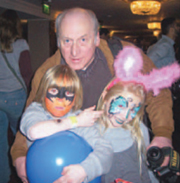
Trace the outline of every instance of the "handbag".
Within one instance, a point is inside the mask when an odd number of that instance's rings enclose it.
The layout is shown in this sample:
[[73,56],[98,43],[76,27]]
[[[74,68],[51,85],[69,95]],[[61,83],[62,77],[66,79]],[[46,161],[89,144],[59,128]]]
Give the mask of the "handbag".
[[7,58],[5,54],[3,53],[5,52],[1,52],[4,59],[8,67],[11,71],[13,74],[17,79],[22,86],[26,93],[27,93],[27,90],[23,83],[16,73],[15,71],[9,63]]

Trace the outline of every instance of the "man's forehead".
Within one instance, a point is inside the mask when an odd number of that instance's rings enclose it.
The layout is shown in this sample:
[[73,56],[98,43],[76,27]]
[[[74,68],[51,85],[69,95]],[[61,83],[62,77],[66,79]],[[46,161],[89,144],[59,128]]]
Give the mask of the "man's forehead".
[[80,22],[85,22],[89,23],[87,22],[92,22],[91,19],[90,15],[84,12],[83,13],[81,12],[69,12],[71,13],[67,13],[63,18],[61,24],[63,25],[64,23],[68,24],[67,23],[73,24],[75,20],[75,23]]
[[91,37],[94,36],[94,32],[93,28],[91,28],[88,26],[81,27],[77,25],[76,24],[77,28],[75,27],[67,26],[62,28],[59,33],[61,39],[67,38],[70,39],[77,40],[81,38],[87,37]]
[[83,29],[87,28],[88,30],[92,28],[93,31],[93,22],[89,16],[85,14],[82,14],[81,16],[78,14],[67,14],[62,20],[60,27],[60,33],[65,31],[65,32],[69,30],[71,33],[73,30],[74,29],[78,30],[79,29]]

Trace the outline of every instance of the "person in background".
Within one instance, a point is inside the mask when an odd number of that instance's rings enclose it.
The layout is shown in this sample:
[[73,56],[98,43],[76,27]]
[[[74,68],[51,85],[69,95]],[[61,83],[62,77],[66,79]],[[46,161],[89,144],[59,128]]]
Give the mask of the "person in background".
[[149,46],[148,47],[148,51],[152,50],[151,49],[158,40],[158,38],[157,37],[153,37],[151,41],[150,42]]
[[100,36],[100,38],[106,40],[110,49],[112,53],[114,58],[116,58],[117,53],[118,55],[119,50],[123,49],[122,48],[121,39],[119,37],[115,36],[110,37],[110,33],[108,29],[106,28],[100,28],[99,32]]
[[175,52],[174,48],[175,40],[179,33],[179,28],[177,24],[176,19],[173,17],[169,17],[162,20],[161,25],[162,37],[151,47],[147,50],[147,55],[154,63],[157,68],[161,68],[165,66],[169,65],[175,62],[176,60],[175,56]]
[[110,37],[109,34],[110,33],[108,29],[106,28],[100,28],[99,32],[100,36],[100,38],[106,40],[107,42]]
[[143,52],[146,53],[145,38],[142,36],[138,36],[135,40],[134,44],[141,49],[142,49]]
[[[56,18],[56,29],[58,49],[54,55],[46,60],[43,64],[36,72],[33,80],[32,81],[32,88],[26,106],[29,106],[34,99],[42,77],[48,69],[56,65],[68,64],[71,69],[75,70],[81,81],[83,89],[83,102],[82,109],[84,109],[97,104],[97,102],[104,88],[114,75],[114,70],[113,66],[114,58],[105,40],[100,40],[99,33],[99,24],[95,15],[92,11],[80,8],[72,8],[64,11]],[[149,147],[156,145],[160,147],[167,146],[172,146],[171,136],[174,129],[174,124],[172,112],[172,100],[170,91],[167,89],[163,89],[155,98],[151,92],[148,92],[146,100],[146,109],[149,115],[153,132],[155,136]],[[27,148],[26,138],[19,132],[18,132],[14,143],[11,149],[11,155],[13,160],[13,164],[16,168],[18,176],[22,179],[23,182],[27,182],[25,167]],[[155,67],[151,60],[141,51],[141,54],[143,58],[143,66],[142,73],[148,73]],[[121,40],[120,42],[122,50],[127,45],[134,47],[135,46],[131,43]]]
[[26,102],[27,92],[29,87],[32,74],[30,59],[29,47],[26,41],[21,37],[22,33],[21,23],[19,18],[17,14],[14,10],[5,10],[0,16],[0,183],[7,183],[10,178],[10,170],[8,156],[9,149],[8,140],[8,129],[9,125],[14,137],[18,129],[18,123],[24,108]]

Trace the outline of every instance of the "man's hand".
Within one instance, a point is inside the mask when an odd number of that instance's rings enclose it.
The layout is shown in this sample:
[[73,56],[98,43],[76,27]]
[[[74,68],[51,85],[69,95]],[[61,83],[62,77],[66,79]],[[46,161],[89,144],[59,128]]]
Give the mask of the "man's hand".
[[[163,137],[154,137],[151,143],[147,148],[147,151],[150,147],[155,146],[156,146],[160,148],[165,147],[169,147],[174,148],[172,146],[172,142],[169,138]],[[163,162],[161,166],[167,166],[169,162],[169,157],[165,157]]]
[[15,166],[17,173],[17,174],[22,181],[24,183],[28,183],[26,172],[26,157],[24,156],[22,157],[20,157],[15,160]]
[[81,165],[77,164],[75,165],[71,165],[64,167],[64,168],[61,174],[62,174],[62,177],[61,177],[52,183],[82,183],[86,177],[87,176],[85,171]]
[[90,107],[81,112],[77,117],[78,123],[77,125],[80,127],[86,127],[93,126],[96,120],[102,115],[103,111],[94,111],[95,107],[96,106],[91,106],[93,107]]

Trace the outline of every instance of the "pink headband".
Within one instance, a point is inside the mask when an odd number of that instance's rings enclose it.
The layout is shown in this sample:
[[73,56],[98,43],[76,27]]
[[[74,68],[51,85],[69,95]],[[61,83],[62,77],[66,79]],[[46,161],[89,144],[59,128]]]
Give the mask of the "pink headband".
[[159,94],[160,90],[161,89],[170,87],[174,81],[175,82],[180,76],[180,67],[178,63],[176,61],[173,65],[166,66],[160,69],[154,69],[148,74],[142,74],[141,72],[143,65],[143,60],[139,49],[138,48],[127,46],[129,47],[125,47],[120,51],[115,60],[114,63],[115,74],[116,78],[108,85],[107,89],[109,89],[115,84],[120,81],[130,82],[135,82],[141,84],[145,87],[146,91],[153,91],[155,96]]

